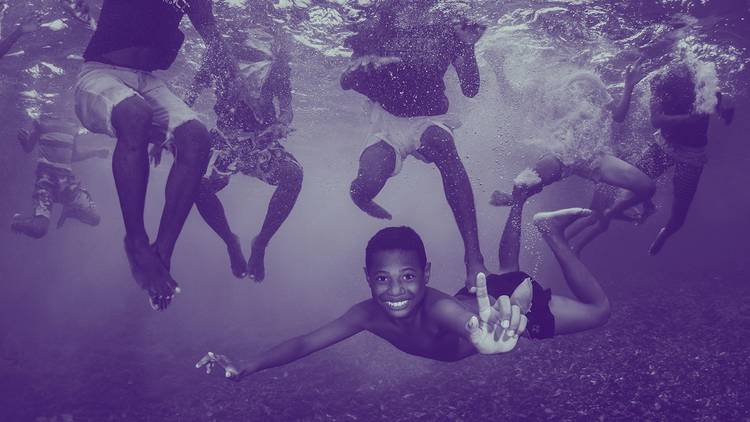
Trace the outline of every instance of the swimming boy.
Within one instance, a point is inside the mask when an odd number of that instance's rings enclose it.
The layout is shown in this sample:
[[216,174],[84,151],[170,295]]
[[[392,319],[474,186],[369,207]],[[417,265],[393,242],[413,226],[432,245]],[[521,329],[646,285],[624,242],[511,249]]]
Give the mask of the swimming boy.
[[36,171],[36,181],[33,197],[34,207],[33,216],[24,218],[19,214],[14,215],[11,230],[35,238],[42,238],[48,232],[53,203],[63,203],[63,209],[57,224],[58,229],[62,226],[67,218],[73,218],[92,226],[99,225],[100,218],[90,194],[77,179],[72,169],[72,163],[96,157],[106,159],[109,155],[109,149],[98,149],[86,151],[79,150],[77,141],[79,126],[71,120],[67,120],[49,115],[43,115],[40,119],[34,119],[32,130],[20,129],[18,139],[25,152],[30,153],[37,147],[39,156]]
[[671,167],[675,167],[673,179],[673,204],[668,222],[661,228],[649,249],[649,254],[656,255],[662,248],[667,240],[683,226],[698,186],[704,165],[707,161],[706,152],[710,115],[713,111],[728,125],[732,123],[734,112],[733,106],[728,98],[719,93],[714,92],[706,93],[706,97],[715,96],[715,105],[712,110],[699,106],[696,86],[698,82],[694,67],[680,60],[666,67],[651,83],[651,123],[659,132],[659,139],[650,145],[644,156],[635,164],[654,180],[663,174]]
[[[572,135],[576,137],[572,145],[568,145],[563,139],[563,149],[546,154],[537,161],[533,168],[523,170],[515,179],[512,194],[497,191],[493,193],[490,203],[496,206],[508,206],[517,201],[524,202],[547,186],[573,174],[592,180],[628,190],[630,194],[621,197],[608,208],[599,213],[594,213],[585,220],[589,220],[589,224],[596,222],[600,231],[604,231],[612,219],[626,209],[634,205],[648,200],[655,192],[654,182],[645,174],[633,165],[614,156],[606,143],[610,140],[582,139],[602,136],[597,130],[583,130],[578,134],[575,128],[598,128],[595,123],[610,116],[613,121],[621,122],[625,119],[634,87],[645,76],[640,68],[640,57],[633,65],[626,68],[624,82],[624,91],[620,102],[612,100],[599,80],[591,74],[572,75],[564,85],[564,96],[554,99],[565,104],[555,104],[562,109],[570,108],[571,97],[576,101],[582,101],[583,107],[572,112],[564,110],[565,115],[557,122],[558,126],[555,132],[564,137]],[[600,143],[592,147],[587,143],[592,141]]]
[[[236,83],[239,87],[234,93],[218,83],[216,89],[217,101],[214,108],[217,118],[217,129],[211,132],[214,158],[200,185],[196,205],[202,217],[226,244],[233,274],[240,279],[247,276],[259,283],[265,278],[265,251],[271,239],[292,211],[302,186],[303,170],[300,162],[280,144],[291,130],[289,126],[293,120],[290,58],[285,34],[271,21],[264,25],[242,26],[242,37],[233,49],[238,61],[239,73]],[[238,237],[232,231],[217,193],[228,185],[231,175],[239,172],[275,186],[261,230],[252,242],[250,259],[245,261]],[[201,89],[212,85],[205,65],[197,75],[187,102],[191,105]],[[274,101],[278,101],[278,111]]]
[[[184,37],[178,26],[186,13],[198,32],[206,42],[213,73],[227,77],[234,72],[234,66],[224,48],[215,24],[211,0],[104,0],[97,28],[84,54],[85,59],[76,88],[76,110],[81,123],[92,132],[107,134],[117,139],[112,166],[126,231],[125,248],[135,280],[149,295],[152,308],[164,310],[178,290],[178,283],[170,276],[170,263],[175,244],[194,202],[200,180],[207,167],[210,146],[208,131],[195,114],[153,71],[170,67],[180,50]],[[148,142],[164,142],[174,144],[175,162],[167,179],[165,203],[156,239],[152,246],[145,228],[143,217],[149,172]]]
[[[381,230],[368,243],[365,256],[365,275],[372,297],[355,305],[337,319],[310,333],[287,341],[258,355],[242,366],[236,365],[225,356],[210,352],[195,365],[199,368],[205,366],[208,372],[218,365],[229,379],[239,379],[262,370],[283,365],[330,346],[363,331],[369,331],[406,353],[440,361],[457,361],[478,353],[493,354],[508,352],[514,348],[520,335],[526,333],[531,338],[545,338],[595,328],[605,323],[609,315],[609,301],[595,278],[570,250],[563,236],[565,227],[580,217],[590,215],[590,210],[570,209],[535,215],[535,223],[559,261],[567,281],[577,300],[551,294],[526,274],[518,271],[518,251],[520,247],[520,225],[516,224],[516,216],[520,220],[520,213],[513,214],[506,225],[505,246],[513,252],[501,252],[502,274],[486,276],[481,272],[476,279],[477,295],[470,295],[464,287],[454,297],[429,287],[430,268],[421,239],[411,228],[393,227]],[[515,260],[504,258],[515,255]],[[518,240],[512,245],[511,238]],[[513,207],[520,210],[521,204]]]
[[353,50],[353,62],[341,77],[341,87],[346,90],[352,89],[368,97],[369,118],[371,126],[367,145],[360,157],[357,178],[352,182],[350,191],[353,202],[366,213],[377,218],[390,219],[391,215],[382,207],[373,201],[389,179],[399,173],[404,159],[411,155],[436,166],[442,177],[445,194],[463,239],[467,274],[466,286],[472,286],[478,272],[486,271],[479,246],[474,199],[469,179],[454,144],[453,130],[461,125],[456,117],[448,114],[449,104],[445,91],[444,76],[451,64],[456,70],[463,94],[470,98],[478,94],[480,81],[474,46],[484,32],[484,26],[461,19],[453,21],[438,11],[439,2],[431,0],[424,1],[388,0],[377,6],[374,15],[363,24],[368,26],[349,39],[348,44]]

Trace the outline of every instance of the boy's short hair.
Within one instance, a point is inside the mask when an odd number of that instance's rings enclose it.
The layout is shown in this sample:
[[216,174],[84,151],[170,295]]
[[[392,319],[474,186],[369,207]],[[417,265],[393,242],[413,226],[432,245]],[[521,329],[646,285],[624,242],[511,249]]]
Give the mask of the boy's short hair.
[[410,227],[404,226],[392,227],[385,228],[377,232],[368,242],[365,253],[365,266],[368,270],[371,266],[373,257],[378,252],[394,250],[411,251],[416,252],[422,269],[426,267],[427,261],[425,248],[422,240],[418,234]]

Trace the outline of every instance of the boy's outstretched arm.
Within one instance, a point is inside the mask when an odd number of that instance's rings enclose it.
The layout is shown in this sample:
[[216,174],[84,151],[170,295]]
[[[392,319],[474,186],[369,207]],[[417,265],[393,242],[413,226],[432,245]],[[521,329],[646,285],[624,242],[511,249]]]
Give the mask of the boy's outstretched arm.
[[473,98],[479,93],[480,83],[480,79],[479,68],[477,63],[473,45],[466,45],[464,49],[460,52],[456,58],[452,63],[457,73],[462,91],[463,95],[467,97]]
[[474,97],[479,93],[480,83],[480,75],[475,53],[475,45],[481,37],[486,29],[483,25],[475,24],[469,24],[464,23],[453,27],[459,43],[459,51],[452,63],[457,73],[461,87],[463,95],[467,97]]
[[668,128],[693,123],[699,121],[705,117],[705,115],[700,113],[682,114],[665,114],[660,100],[652,97],[650,108],[651,108],[651,120],[652,126],[658,129]]
[[611,105],[612,117],[614,121],[620,123],[624,121],[627,115],[634,88],[646,75],[646,74],[641,66],[644,56],[640,56],[634,63],[626,68],[624,82],[624,88],[623,95],[619,103],[615,105],[613,101]]
[[222,355],[218,355],[210,352],[196,364],[197,369],[205,366],[208,374],[217,365],[224,369],[226,377],[234,380],[238,380],[254,373],[270,368],[281,366],[287,364],[346,339],[362,331],[369,316],[367,309],[366,301],[355,305],[339,318],[308,334],[288,340],[252,358],[248,364],[241,367],[234,365],[229,359]]
[[236,64],[234,59],[224,42],[217,26],[215,17],[213,12],[212,1],[203,0],[191,2],[189,7],[186,11],[194,27],[203,39],[207,47],[206,51],[205,62],[210,75],[225,84],[236,76]]

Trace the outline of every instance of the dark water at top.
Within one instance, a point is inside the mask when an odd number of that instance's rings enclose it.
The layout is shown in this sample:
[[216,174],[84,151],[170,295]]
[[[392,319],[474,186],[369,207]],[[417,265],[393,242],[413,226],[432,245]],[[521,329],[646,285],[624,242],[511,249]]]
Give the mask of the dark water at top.
[[[612,302],[613,316],[604,328],[545,341],[523,341],[512,354],[494,357],[477,356],[452,364],[429,361],[404,354],[367,333],[282,368],[265,371],[237,385],[200,373],[192,364],[209,349],[241,359],[329,321],[369,294],[362,272],[365,242],[384,224],[363,214],[350,201],[348,191],[368,129],[359,96],[339,90],[337,80],[348,53],[339,47],[346,20],[360,2],[284,1],[276,4],[276,15],[295,36],[293,75],[296,130],[285,145],[306,168],[303,189],[295,209],[269,247],[266,260],[267,280],[261,284],[233,279],[223,243],[194,212],[190,215],[175,252],[172,268],[184,291],[166,313],[151,312],[142,291],[133,283],[122,247],[124,233],[109,160],[88,160],[74,167],[97,203],[104,220],[96,229],[73,222],[37,241],[0,229],[0,421],[411,420],[749,420],[750,326],[748,247],[750,198],[746,171],[750,162],[748,82],[748,3],[743,1],[575,2],[479,2],[475,11],[493,24],[479,45],[482,87],[476,99],[461,98],[452,70],[446,78],[453,109],[464,123],[456,132],[457,146],[471,179],[476,202],[481,244],[489,269],[497,269],[497,243],[508,211],[487,205],[492,190],[509,187],[517,173],[534,162],[543,149],[529,140],[537,125],[527,119],[529,95],[503,95],[506,84],[521,86],[528,71],[564,62],[572,71],[593,72],[615,90],[627,58],[618,53],[661,31],[659,24],[677,13],[719,18],[707,29],[696,30],[684,42],[698,59],[714,63],[720,87],[737,98],[737,114],[730,128],[711,120],[707,164],[686,225],[656,258],[645,253],[650,241],[666,220],[671,200],[671,172],[659,182],[655,199],[659,211],[643,226],[617,223],[584,253],[583,260],[600,280]],[[1,20],[3,36],[26,12],[40,12],[48,27],[19,42],[13,54],[0,60],[0,220],[9,223],[14,212],[28,213],[34,180],[35,156],[22,153],[14,134],[45,101],[45,94],[69,95],[90,31],[72,19],[52,0],[13,0]],[[394,216],[394,223],[413,226],[423,237],[432,266],[432,287],[451,292],[462,286],[465,274],[460,239],[435,168],[408,158],[400,175],[389,183],[378,198]],[[245,249],[261,224],[272,188],[254,179],[239,177],[220,195]],[[569,294],[554,258],[530,225],[524,232],[521,265],[556,293]],[[537,211],[588,205],[593,184],[571,177],[532,199],[523,216],[527,221]],[[166,75],[179,92],[191,79],[204,48],[191,29],[188,43],[177,63]],[[154,234],[161,210],[168,165],[151,172],[145,220]],[[632,133],[648,133],[646,88],[638,88],[629,125]],[[245,16],[247,4],[238,0],[217,2],[216,12],[223,25]],[[114,140],[92,137],[86,146],[114,146]],[[515,74],[496,75],[499,55]],[[208,112],[208,99],[200,99],[198,107]]]

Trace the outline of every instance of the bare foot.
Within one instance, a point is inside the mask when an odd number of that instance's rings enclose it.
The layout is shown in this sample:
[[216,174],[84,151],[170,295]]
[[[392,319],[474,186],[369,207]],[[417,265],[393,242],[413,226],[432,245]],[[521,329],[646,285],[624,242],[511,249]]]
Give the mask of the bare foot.
[[151,305],[154,310],[165,310],[169,305],[174,297],[175,294],[179,294],[181,290],[176,281],[172,279],[170,272],[171,272],[171,261],[160,252],[157,246],[154,244],[150,246],[159,259],[162,265],[166,270],[166,279],[162,279],[168,286],[172,288],[172,293],[167,295],[162,294],[154,296],[151,296],[150,301]]
[[178,285],[172,278],[163,262],[148,242],[133,242],[126,238],[124,242],[126,254],[130,264],[132,274],[139,286],[148,292],[151,299],[152,307],[161,310],[165,309],[168,304],[165,299],[173,296]]
[[533,221],[538,230],[543,234],[557,235],[564,238],[564,231],[568,226],[579,218],[591,215],[593,213],[591,210],[582,208],[571,208],[554,211],[537,213],[533,218]]
[[11,225],[11,230],[16,233],[20,233],[36,239],[43,237],[47,232],[49,225],[49,219],[43,216],[38,216],[26,218],[23,218],[21,214],[14,214]]
[[257,282],[262,282],[265,277],[265,271],[264,262],[266,247],[268,245],[260,245],[254,238],[251,250],[251,256],[247,263],[247,266],[249,278]]
[[234,276],[241,279],[246,277],[248,275],[247,266],[239,239],[236,235],[233,237],[233,241],[227,244],[227,250],[230,260],[231,269]]
[[648,252],[650,256],[654,256],[658,254],[664,245],[668,237],[667,231],[665,226],[658,233],[656,238],[650,247]]
[[391,220],[393,216],[389,213],[382,207],[373,201],[371,200],[362,200],[358,201],[355,201],[355,204],[363,211],[369,215],[376,218],[380,219]]
[[57,227],[58,229],[62,227],[68,218],[72,218],[91,226],[95,226],[99,225],[101,219],[94,207],[83,208],[68,206],[64,206],[57,223]]

